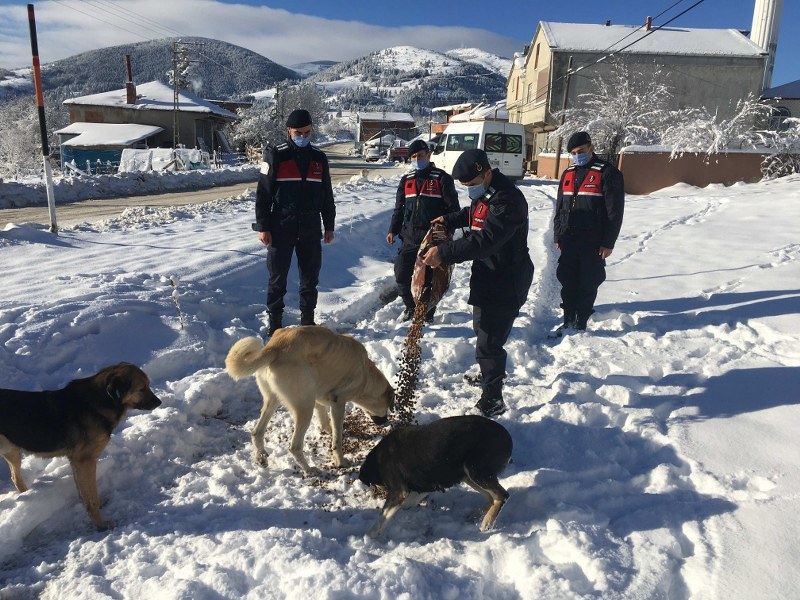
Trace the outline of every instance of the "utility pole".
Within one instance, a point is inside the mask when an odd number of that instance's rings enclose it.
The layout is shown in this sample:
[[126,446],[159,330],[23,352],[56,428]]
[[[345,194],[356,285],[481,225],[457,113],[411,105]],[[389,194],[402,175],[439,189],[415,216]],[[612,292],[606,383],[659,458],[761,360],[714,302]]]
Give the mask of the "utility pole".
[[[573,58],[571,55],[568,60],[567,71],[566,75],[564,92],[563,96],[561,109],[562,113],[560,125],[563,125],[565,121],[565,116],[564,112],[567,106],[569,89],[570,85],[570,80],[572,72],[572,64]],[[561,150],[563,137],[558,137],[558,147],[556,151],[554,178],[560,178],[560,171],[559,173]]]
[[179,91],[188,85],[188,81],[184,79],[181,71],[188,69],[189,65],[201,62],[198,60],[189,58],[189,46],[203,46],[203,44],[198,42],[184,42],[180,39],[173,42],[172,72],[173,86],[173,148],[177,148],[180,142],[179,115]]
[[46,125],[45,114],[38,48],[38,41],[35,21],[34,4],[27,4],[32,54],[32,61],[35,89],[35,94],[39,120],[42,149],[43,163],[50,221],[50,232],[57,234],[58,229],[56,218],[54,192],[51,167],[49,162],[50,154]]

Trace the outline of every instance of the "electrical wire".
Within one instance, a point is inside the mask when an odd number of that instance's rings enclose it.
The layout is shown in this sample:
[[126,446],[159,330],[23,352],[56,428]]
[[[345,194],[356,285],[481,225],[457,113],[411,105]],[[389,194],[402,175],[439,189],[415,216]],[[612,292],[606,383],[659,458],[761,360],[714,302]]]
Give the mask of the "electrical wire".
[[[702,4],[705,0],[697,0],[694,4],[668,20],[662,24],[651,28],[646,34],[623,47],[610,52],[606,52],[638,31],[644,26],[642,26],[625,36],[607,48],[605,53],[597,60],[587,63],[562,75],[548,83],[542,92],[537,94],[532,100],[528,100],[527,104],[534,104],[538,102],[540,98],[546,97],[551,91],[555,84],[583,70],[590,68],[619,53],[639,42],[645,38],[668,25],[691,10]],[[660,16],[687,0],[679,0],[657,15]],[[533,108],[526,108],[520,112],[529,112],[537,109]]]

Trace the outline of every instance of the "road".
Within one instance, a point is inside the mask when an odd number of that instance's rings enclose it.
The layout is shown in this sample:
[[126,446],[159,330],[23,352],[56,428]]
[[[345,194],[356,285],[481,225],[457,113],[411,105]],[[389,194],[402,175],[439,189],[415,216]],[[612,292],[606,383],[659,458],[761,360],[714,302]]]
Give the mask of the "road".
[[[254,190],[257,184],[254,182],[173,193],[106,199],[93,199],[57,205],[57,219],[59,227],[99,221],[118,216],[127,208],[133,206],[179,206],[189,204],[196,204],[239,195],[248,189]],[[349,154],[353,146],[352,142],[330,145],[324,149],[329,159],[333,184],[349,181],[352,176],[365,174],[369,177],[374,177],[376,172],[382,171],[381,176],[388,177],[408,169],[407,165],[367,163],[360,158]],[[47,206],[30,207],[0,209],[0,230],[9,223],[35,223],[50,224]]]

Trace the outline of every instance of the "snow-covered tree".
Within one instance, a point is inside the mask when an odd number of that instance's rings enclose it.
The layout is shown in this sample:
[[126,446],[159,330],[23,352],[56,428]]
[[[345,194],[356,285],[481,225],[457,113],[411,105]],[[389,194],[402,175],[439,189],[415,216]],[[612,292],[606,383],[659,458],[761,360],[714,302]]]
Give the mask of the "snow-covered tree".
[[761,169],[764,179],[772,179],[783,176],[800,173],[800,118],[788,118],[783,121],[785,128],[778,131],[764,132],[770,139],[766,141],[768,146],[774,149],[774,153],[767,155],[762,162]]
[[12,178],[21,170],[32,170],[41,164],[41,144],[38,131],[34,126],[36,122],[36,106],[30,98],[24,97],[0,104],[0,175],[6,178]]
[[751,95],[737,102],[736,112],[729,119],[720,119],[718,113],[710,114],[706,108],[689,108],[678,111],[670,111],[667,125],[661,135],[661,143],[670,148],[672,158],[687,152],[703,153],[709,155],[727,151],[733,148],[754,148],[758,146],[770,145],[774,132],[763,131],[758,127],[768,123],[773,108],[761,103]]
[[564,119],[564,123],[549,135],[550,140],[565,139],[578,130],[590,132],[596,152],[608,156],[614,156],[624,144],[651,144],[657,142],[670,101],[673,95],[659,67],[648,73],[632,69],[626,64],[617,62],[612,65],[611,73],[593,78],[595,91],[579,95],[579,104],[553,114],[556,119]]
[[[0,103],[0,177],[13,178],[20,174],[39,171],[42,166],[42,158],[41,141],[37,108],[32,94]],[[45,118],[48,129],[51,132],[66,125],[67,117],[60,104],[49,97],[45,97]],[[57,139],[50,139],[51,152],[57,142]]]
[[233,141],[238,146],[246,145],[257,146],[274,145],[286,139],[286,130],[285,123],[288,116],[294,109],[303,108],[311,113],[312,121],[317,128],[324,124],[327,114],[327,106],[321,91],[314,83],[306,83],[298,85],[290,85],[283,83],[278,85],[274,100],[258,100],[249,108],[239,112],[240,120],[233,127]]

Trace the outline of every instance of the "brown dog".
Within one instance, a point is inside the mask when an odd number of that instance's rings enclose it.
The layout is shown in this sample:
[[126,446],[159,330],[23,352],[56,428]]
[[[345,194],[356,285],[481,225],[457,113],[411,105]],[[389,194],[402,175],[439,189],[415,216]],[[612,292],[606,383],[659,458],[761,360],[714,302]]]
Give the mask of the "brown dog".
[[100,514],[96,478],[96,466],[100,456],[110,440],[111,433],[122,420],[128,409],[152,410],[162,403],[151,390],[147,375],[134,365],[125,362],[102,369],[92,377],[74,380],[61,390],[34,392],[0,389],[0,453],[9,464],[13,483],[19,492],[28,490],[21,474],[21,451],[45,457],[65,456],[69,459],[80,496],[92,520],[98,528],[105,529],[114,526],[112,522],[104,520]]
[[263,397],[263,405],[260,417],[252,433],[256,463],[266,467],[269,456],[264,445],[264,437],[269,421],[280,403],[284,404],[292,414],[295,424],[290,451],[305,473],[314,473],[319,471],[309,466],[303,453],[304,438],[315,410],[322,430],[330,433],[334,466],[339,467],[348,465],[342,453],[342,431],[346,402],[351,401],[370,415],[377,424],[385,423],[394,398],[394,391],[384,375],[369,358],[364,346],[350,336],[335,333],[323,327],[304,326],[278,329],[265,347],[259,338],[251,337],[238,340],[228,353],[225,363],[228,373],[235,379],[255,373],[257,383]]

